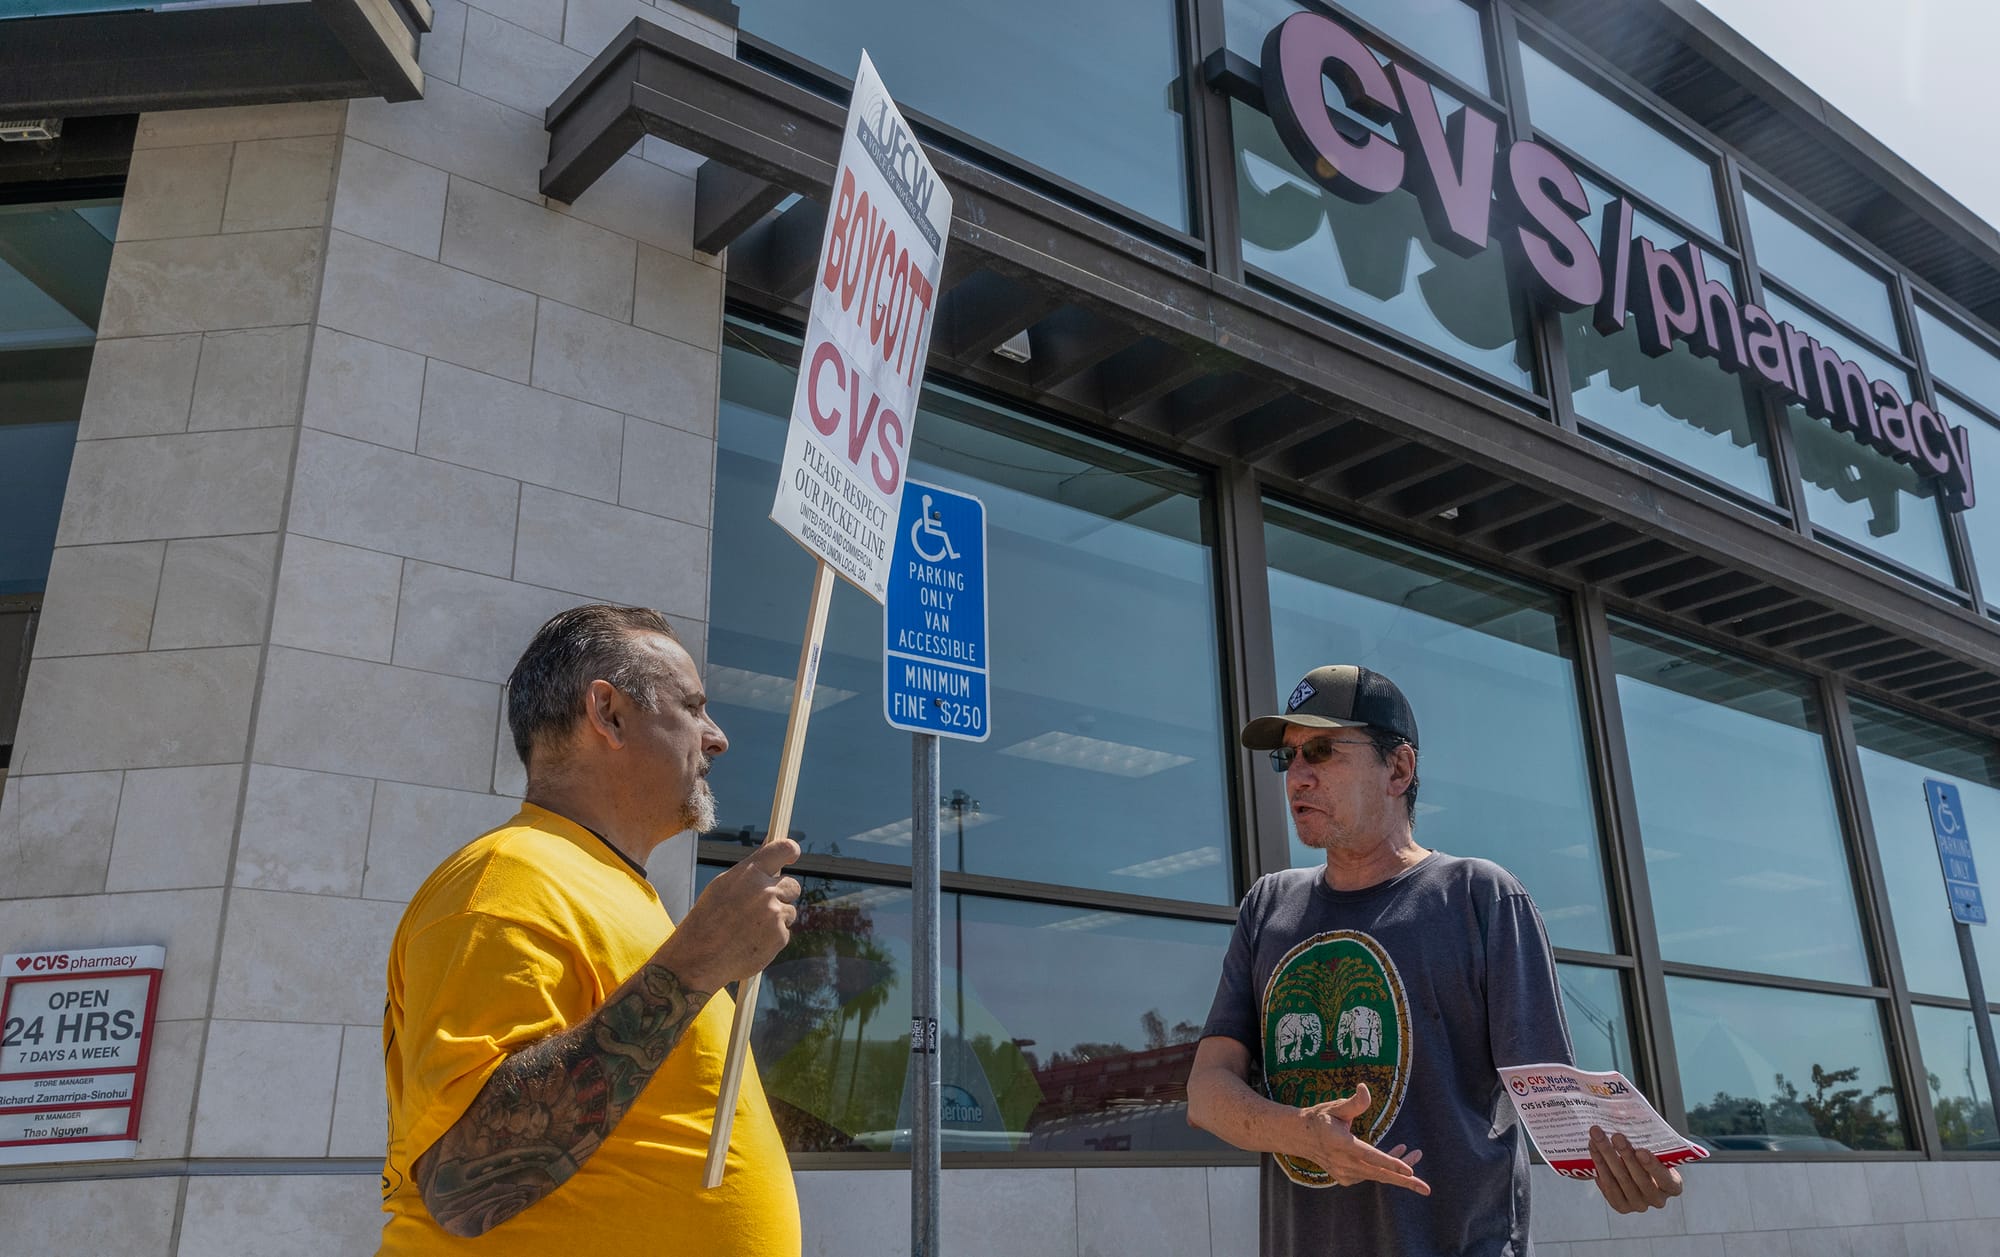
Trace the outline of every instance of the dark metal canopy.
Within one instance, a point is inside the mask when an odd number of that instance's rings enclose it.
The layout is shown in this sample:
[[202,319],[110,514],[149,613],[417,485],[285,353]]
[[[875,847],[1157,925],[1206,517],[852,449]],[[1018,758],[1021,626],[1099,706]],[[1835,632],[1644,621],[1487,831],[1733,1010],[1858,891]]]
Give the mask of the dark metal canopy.
[[[1481,390],[932,146],[928,153],[956,199],[930,361],[934,368],[1171,452],[1253,470],[1262,482],[1286,494],[1542,581],[1600,589],[1613,609],[1634,610],[1755,654],[1834,671],[1857,687],[2000,732],[2000,636],[1985,618],[1549,421],[1514,401]],[[728,247],[731,290],[763,308],[801,318],[840,144],[843,108],[769,74],[641,20],[621,33],[547,112],[552,149],[540,183],[550,197],[571,202],[648,133],[709,158],[697,177],[695,244],[710,253]],[[1031,359],[1014,363],[991,351],[1025,330]]]
[[380,96],[393,102],[421,97],[423,77],[417,63],[418,37],[432,27],[433,11],[429,0],[311,0],[310,4],[240,5],[163,11],[134,10],[0,20],[0,115],[12,119],[64,118],[210,107]]

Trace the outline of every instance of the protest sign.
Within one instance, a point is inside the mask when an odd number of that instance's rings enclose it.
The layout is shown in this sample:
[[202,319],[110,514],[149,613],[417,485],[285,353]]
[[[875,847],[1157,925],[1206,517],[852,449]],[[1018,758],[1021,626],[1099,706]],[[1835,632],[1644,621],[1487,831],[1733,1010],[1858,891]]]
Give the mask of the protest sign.
[[[785,452],[771,518],[819,558],[766,839],[788,833],[835,573],[880,603],[884,599],[916,410],[951,220],[952,200],[864,52],[856,75],[815,278]],[[754,974],[740,983],[704,1176],[708,1188],[721,1184],[760,983]]]
[[856,79],[815,279],[773,520],[877,602],[883,601],[922,374],[937,299],[952,202],[864,53]]

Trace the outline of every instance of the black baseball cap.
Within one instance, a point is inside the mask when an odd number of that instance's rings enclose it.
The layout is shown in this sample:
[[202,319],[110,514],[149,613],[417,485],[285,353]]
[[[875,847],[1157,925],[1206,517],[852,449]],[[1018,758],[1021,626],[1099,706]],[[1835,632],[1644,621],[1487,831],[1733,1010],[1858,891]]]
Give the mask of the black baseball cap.
[[1257,718],[1245,725],[1240,736],[1241,745],[1251,750],[1274,750],[1283,746],[1287,726],[1318,728],[1349,728],[1368,727],[1383,730],[1406,739],[1414,749],[1418,744],[1417,727],[1412,709],[1403,694],[1390,679],[1369,669],[1352,665],[1329,665],[1313,669],[1294,687],[1283,714]]

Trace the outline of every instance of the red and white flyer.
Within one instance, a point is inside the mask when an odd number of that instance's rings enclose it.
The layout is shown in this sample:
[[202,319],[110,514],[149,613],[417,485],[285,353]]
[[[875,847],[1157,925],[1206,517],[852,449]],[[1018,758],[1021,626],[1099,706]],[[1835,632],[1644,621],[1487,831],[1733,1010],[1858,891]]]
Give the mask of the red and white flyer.
[[1516,1110],[1540,1154],[1560,1175],[1591,1180],[1597,1177],[1589,1149],[1589,1131],[1595,1125],[1609,1135],[1624,1134],[1633,1146],[1651,1151],[1663,1164],[1671,1165],[1707,1158],[1709,1152],[1676,1133],[1622,1073],[1585,1071],[1566,1065],[1549,1063],[1500,1068],[1499,1072]]
[[135,1156],[141,1104],[165,953],[160,945],[10,954],[0,958],[0,1165],[121,1158]]

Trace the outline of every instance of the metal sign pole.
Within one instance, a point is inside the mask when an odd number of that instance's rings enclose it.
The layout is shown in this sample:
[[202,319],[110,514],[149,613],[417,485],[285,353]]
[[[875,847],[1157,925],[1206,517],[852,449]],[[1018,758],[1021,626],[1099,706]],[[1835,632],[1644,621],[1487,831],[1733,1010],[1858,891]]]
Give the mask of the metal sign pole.
[[911,1257],[937,1257],[939,1238],[941,1103],[939,1012],[940,997],[939,860],[939,824],[941,785],[941,749],[938,735],[913,734],[912,933],[913,971],[911,1046]]
[[1954,920],[1954,926],[1988,1087],[1989,1104],[2000,1105],[2000,1054],[1996,1053],[1992,1022],[1970,929],[1971,924],[1986,925],[1987,918],[1963,806],[1957,786],[1948,781],[1927,777],[1924,789],[1946,891],[1947,904]]
[[1969,925],[1959,920],[1954,924],[1972,1010],[1975,1031],[1980,1047],[1987,1082],[1989,1103],[2000,1106],[2000,1054],[1996,1049],[1991,1016],[1984,991],[1982,977]]

